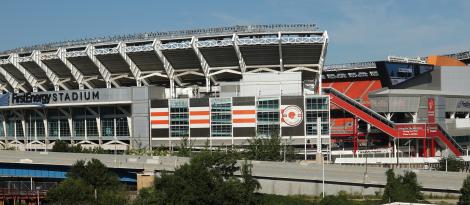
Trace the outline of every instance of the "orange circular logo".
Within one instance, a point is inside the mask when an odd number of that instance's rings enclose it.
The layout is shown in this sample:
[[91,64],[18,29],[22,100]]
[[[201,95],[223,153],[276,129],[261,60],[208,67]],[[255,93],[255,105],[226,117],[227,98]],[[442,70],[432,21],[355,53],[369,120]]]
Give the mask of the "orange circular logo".
[[298,106],[294,105],[288,105],[282,112],[282,121],[286,124],[290,126],[297,126],[302,122],[303,118],[303,113],[301,109]]

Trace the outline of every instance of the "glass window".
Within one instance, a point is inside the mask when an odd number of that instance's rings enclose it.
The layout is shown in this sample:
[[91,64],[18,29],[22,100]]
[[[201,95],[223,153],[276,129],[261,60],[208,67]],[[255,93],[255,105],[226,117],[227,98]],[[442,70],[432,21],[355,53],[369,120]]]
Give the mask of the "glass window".
[[280,124],[280,120],[279,99],[258,99],[257,104],[257,131],[258,135],[265,137],[268,137],[274,134],[279,134]]
[[30,121],[26,122],[27,132],[27,137],[34,137],[35,135],[35,121],[28,120]]
[[315,96],[317,97],[310,97],[306,99],[306,131],[307,135],[317,135],[317,119],[320,118],[321,122],[321,134],[324,135],[328,135],[329,133],[329,112],[328,99],[325,97],[321,97]]
[[15,121],[13,120],[7,120],[7,136],[10,137],[14,137],[15,135]]
[[116,119],[116,135],[119,136],[129,136],[129,132],[127,118],[121,117]]
[[48,121],[49,133],[49,137],[58,137],[59,135],[59,125],[58,120],[54,120],[52,119]]
[[75,137],[84,137],[85,135],[85,119],[77,119],[75,120],[74,121],[74,133]]
[[103,118],[102,121],[102,130],[103,134],[102,135],[106,137],[114,136],[114,118]]
[[231,103],[231,99],[229,98],[213,98],[215,99],[210,99],[211,101],[211,136],[214,137],[231,137],[232,135],[232,126]]
[[36,131],[37,137],[44,137],[45,135],[45,129],[43,120],[38,120],[34,121],[36,122]]
[[99,136],[97,126],[96,118],[90,118],[86,119],[87,136],[90,137],[95,137]]
[[24,133],[22,124],[21,120],[16,120],[16,137],[24,137]]
[[173,137],[189,137],[189,115],[188,100],[186,99],[174,99],[170,100],[170,136]]
[[69,124],[67,119],[62,119],[61,118],[59,127],[60,129],[60,136],[63,137],[70,137],[70,133]]

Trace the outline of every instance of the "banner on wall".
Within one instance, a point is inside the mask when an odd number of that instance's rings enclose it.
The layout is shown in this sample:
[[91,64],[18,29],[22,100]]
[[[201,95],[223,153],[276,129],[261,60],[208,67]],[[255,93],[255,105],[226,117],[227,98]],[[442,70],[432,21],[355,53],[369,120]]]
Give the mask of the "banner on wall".
[[422,138],[426,137],[426,124],[396,124],[396,127],[398,131],[398,134],[399,138]]
[[428,122],[431,123],[435,123],[435,102],[434,98],[428,98]]

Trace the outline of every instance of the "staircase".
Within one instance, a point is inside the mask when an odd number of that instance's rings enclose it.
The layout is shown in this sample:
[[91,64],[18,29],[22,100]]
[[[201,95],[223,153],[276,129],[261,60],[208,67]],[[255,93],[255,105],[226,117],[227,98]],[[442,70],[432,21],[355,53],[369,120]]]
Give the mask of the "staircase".
[[[395,123],[387,119],[373,110],[350,98],[344,94],[338,91],[333,88],[323,88],[324,93],[328,94],[330,97],[330,101],[334,104],[348,112],[373,126],[392,137],[397,138],[398,136],[398,130],[395,126]],[[457,156],[461,156],[463,151],[459,144],[455,141],[453,137],[448,134],[439,124],[427,124],[428,129],[427,130],[428,136],[436,136],[437,142],[440,146],[444,148],[448,148]]]

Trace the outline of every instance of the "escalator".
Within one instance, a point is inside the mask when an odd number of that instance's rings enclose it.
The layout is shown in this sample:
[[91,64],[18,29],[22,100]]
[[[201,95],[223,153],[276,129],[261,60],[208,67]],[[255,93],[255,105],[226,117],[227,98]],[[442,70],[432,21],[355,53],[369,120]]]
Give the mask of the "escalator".
[[[331,103],[332,103],[373,126],[385,133],[395,138],[398,137],[398,130],[395,126],[395,123],[387,119],[383,116],[374,111],[333,88],[323,88],[324,93],[329,94]],[[448,148],[457,156],[461,156],[463,150],[459,144],[455,141],[453,137],[448,134],[439,124],[427,124],[428,129],[427,130],[428,136],[436,136],[437,141],[439,145],[443,148]]]

